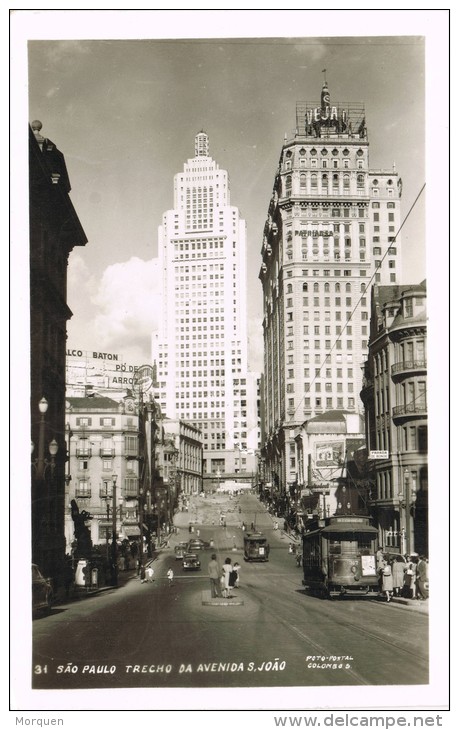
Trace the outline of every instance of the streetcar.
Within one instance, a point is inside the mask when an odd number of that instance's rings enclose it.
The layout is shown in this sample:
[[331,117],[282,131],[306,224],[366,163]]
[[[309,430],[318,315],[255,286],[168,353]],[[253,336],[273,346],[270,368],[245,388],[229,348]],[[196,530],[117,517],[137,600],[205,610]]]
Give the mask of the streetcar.
[[302,540],[303,585],[312,592],[331,598],[338,596],[373,596],[379,594],[379,585],[376,564],[376,553],[378,534],[377,529],[371,525],[369,517],[352,515],[330,516],[330,517],[307,520]]
[[244,535],[244,559],[247,561],[268,561],[270,548],[269,544],[265,535],[260,532],[249,532]]

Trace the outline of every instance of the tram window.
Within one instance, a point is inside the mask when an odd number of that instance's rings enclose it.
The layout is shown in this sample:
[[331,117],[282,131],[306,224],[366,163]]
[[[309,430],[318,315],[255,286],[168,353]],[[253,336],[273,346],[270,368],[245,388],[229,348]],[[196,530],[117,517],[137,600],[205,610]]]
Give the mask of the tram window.
[[371,539],[364,535],[360,535],[357,539],[357,543],[358,549],[359,550],[361,554],[367,555],[371,553]]
[[329,554],[341,554],[341,542],[336,540],[330,540],[329,543]]

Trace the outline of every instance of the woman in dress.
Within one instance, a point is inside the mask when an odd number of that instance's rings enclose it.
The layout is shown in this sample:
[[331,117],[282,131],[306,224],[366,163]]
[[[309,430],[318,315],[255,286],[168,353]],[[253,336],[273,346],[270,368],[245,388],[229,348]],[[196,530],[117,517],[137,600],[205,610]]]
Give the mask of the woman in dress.
[[232,598],[231,591],[232,593],[232,587],[230,584],[230,576],[233,571],[231,560],[228,556],[225,560],[222,570],[224,580],[223,585],[223,596],[226,598]]
[[396,557],[392,561],[392,568],[393,588],[395,596],[399,596],[401,593],[404,585],[404,581],[406,564],[403,560],[398,561]]
[[385,592],[387,602],[390,602],[392,596],[393,588],[393,580],[391,563],[385,558],[383,561],[382,570],[382,590],[384,594]]

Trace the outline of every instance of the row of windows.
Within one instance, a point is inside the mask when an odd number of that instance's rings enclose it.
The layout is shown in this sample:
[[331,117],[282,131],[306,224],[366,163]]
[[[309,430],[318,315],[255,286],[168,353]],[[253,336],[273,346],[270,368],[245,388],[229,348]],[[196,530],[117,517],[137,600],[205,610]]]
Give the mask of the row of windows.
[[[314,349],[321,349],[323,346],[326,350],[330,350],[332,346],[331,340],[327,340],[322,344],[320,340],[314,340]],[[357,343],[352,340],[346,340],[346,350],[353,350],[357,344]],[[341,340],[336,340],[333,344],[334,349],[339,350],[343,350],[343,344]],[[303,347],[306,349],[310,349],[311,344],[309,340],[303,340]],[[287,342],[287,350],[294,350],[294,344],[293,340]],[[367,340],[362,340],[360,344],[362,349],[366,349],[367,345]]]

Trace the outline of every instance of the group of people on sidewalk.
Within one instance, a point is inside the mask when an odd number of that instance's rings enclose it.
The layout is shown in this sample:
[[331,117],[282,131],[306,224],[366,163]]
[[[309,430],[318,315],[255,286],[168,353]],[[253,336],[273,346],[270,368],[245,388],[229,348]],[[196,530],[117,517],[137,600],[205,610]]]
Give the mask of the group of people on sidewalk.
[[428,599],[429,580],[428,569],[428,560],[426,556],[415,553],[404,556],[391,556],[383,551],[380,545],[376,552],[377,568],[381,593],[389,603],[393,596],[402,596],[410,599],[423,601]]
[[232,592],[233,588],[239,589],[240,585],[240,566],[238,562],[232,563],[231,558],[226,558],[222,568],[218,563],[216,554],[212,554],[211,559],[208,565],[208,573],[210,581],[211,593],[211,598],[219,598],[221,597],[230,599],[233,598]]

